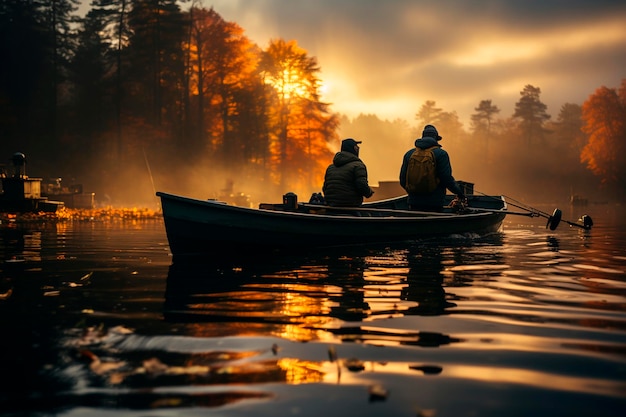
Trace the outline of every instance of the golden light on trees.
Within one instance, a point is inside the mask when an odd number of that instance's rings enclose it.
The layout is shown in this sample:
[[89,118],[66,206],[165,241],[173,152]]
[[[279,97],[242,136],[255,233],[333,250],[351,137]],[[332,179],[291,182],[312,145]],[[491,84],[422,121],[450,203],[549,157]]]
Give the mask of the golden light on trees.
[[308,89],[305,83],[305,79],[300,76],[299,71],[294,69],[285,68],[280,74],[280,76],[266,78],[265,82],[273,87],[279,94],[282,98],[287,99],[294,97],[306,98],[308,93]]
[[589,138],[581,153],[581,160],[593,173],[601,178],[603,183],[619,185],[624,190],[626,186],[626,79],[624,79],[619,90],[602,86],[584,103],[582,109],[583,113],[582,117],[584,122],[583,131],[588,134]]
[[320,80],[316,77],[319,70],[316,59],[307,55],[306,51],[298,46],[296,41],[272,40],[263,54],[260,66],[260,71],[265,84],[271,87],[268,92],[268,111],[270,130],[270,163],[275,181],[283,188],[290,188],[310,191],[320,188],[323,181],[323,173],[332,156],[327,146],[328,141],[336,135],[337,117],[328,113],[328,105],[320,101],[319,92]]

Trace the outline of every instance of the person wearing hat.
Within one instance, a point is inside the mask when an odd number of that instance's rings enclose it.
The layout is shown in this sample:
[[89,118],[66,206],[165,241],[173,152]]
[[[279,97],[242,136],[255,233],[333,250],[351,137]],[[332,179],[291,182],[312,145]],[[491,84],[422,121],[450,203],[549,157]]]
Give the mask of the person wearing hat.
[[[442,212],[445,203],[446,190],[449,190],[464,202],[466,197],[452,175],[452,169],[448,153],[442,148],[439,142],[442,138],[439,134],[435,126],[428,124],[423,128],[422,137],[415,140],[415,148],[409,150],[404,155],[399,177],[400,184],[407,192],[408,196],[408,203],[411,210]],[[432,148],[433,154],[435,161],[435,174],[438,179],[438,183],[434,191],[427,193],[412,193],[407,190],[407,172],[410,159],[416,148],[425,149]]]
[[372,196],[374,192],[368,184],[368,176],[366,167],[362,160],[358,157],[359,153],[359,145],[363,142],[350,138],[342,140],[341,151],[335,154],[332,164],[328,166],[325,175],[324,183],[322,189],[326,203],[331,206],[360,206],[363,202],[364,197],[367,198]]

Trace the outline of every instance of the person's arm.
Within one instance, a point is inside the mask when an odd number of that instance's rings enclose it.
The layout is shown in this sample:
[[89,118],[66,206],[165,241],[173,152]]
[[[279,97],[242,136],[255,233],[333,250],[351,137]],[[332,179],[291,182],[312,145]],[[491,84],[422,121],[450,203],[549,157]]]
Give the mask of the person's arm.
[[442,184],[447,189],[456,195],[464,200],[465,196],[463,192],[452,175],[452,169],[448,153],[442,150],[441,152],[437,152],[436,162],[437,166],[437,173]]
[[402,188],[406,190],[406,177],[408,166],[408,159],[409,161],[411,151],[408,151],[404,156],[403,158],[399,176],[399,181]]
[[361,195],[367,198],[371,197],[374,192],[371,188],[368,183],[368,176],[366,167],[364,163],[357,163],[354,168],[355,184],[358,191]]

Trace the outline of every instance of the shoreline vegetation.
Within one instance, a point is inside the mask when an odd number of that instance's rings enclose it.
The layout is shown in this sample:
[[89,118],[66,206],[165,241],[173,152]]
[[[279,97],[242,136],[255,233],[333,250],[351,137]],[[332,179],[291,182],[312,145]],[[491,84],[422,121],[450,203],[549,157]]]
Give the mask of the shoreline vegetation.
[[76,209],[62,208],[53,213],[40,212],[36,213],[0,213],[0,226],[14,223],[43,222],[71,222],[75,221],[88,222],[92,221],[96,222],[103,221],[115,222],[117,221],[162,219],[162,211],[140,207],[117,208],[107,207],[108,208],[84,209]]

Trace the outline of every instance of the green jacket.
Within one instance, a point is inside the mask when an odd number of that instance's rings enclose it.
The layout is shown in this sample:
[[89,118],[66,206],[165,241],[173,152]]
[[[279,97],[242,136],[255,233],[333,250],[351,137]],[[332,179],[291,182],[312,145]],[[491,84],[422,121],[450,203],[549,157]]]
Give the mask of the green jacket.
[[366,166],[357,156],[349,152],[341,151],[336,154],[331,165],[326,170],[323,188],[324,197],[328,205],[333,206],[360,206],[363,202],[363,198],[372,196],[373,192],[368,183],[368,178]]

